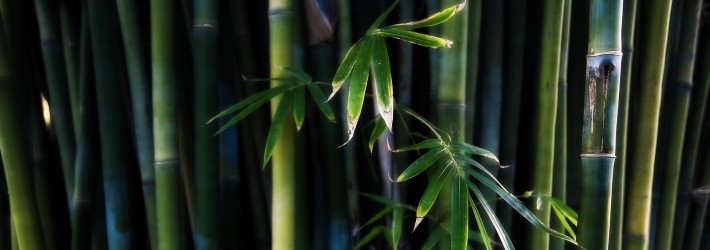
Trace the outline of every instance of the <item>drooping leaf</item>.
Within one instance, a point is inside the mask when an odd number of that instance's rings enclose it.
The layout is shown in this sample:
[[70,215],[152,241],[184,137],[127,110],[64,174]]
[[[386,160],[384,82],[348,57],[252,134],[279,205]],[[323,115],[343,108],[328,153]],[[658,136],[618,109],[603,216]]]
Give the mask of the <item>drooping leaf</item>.
[[477,186],[472,183],[473,182],[468,181],[467,183],[468,187],[472,190],[477,198],[484,209],[489,218],[493,225],[503,245],[506,250],[510,249],[511,250],[515,249],[510,238],[505,229],[497,217],[494,210],[492,208],[488,203],[485,196],[481,193]]
[[380,36],[393,38],[408,42],[422,46],[432,48],[438,48],[443,47],[450,48],[453,43],[453,41],[442,38],[421,33],[403,29],[399,28],[389,28],[385,29],[381,29],[377,30],[374,34]]
[[274,97],[283,93],[289,90],[295,86],[289,85],[282,85],[276,87],[265,90],[251,95],[247,97],[235,104],[226,109],[215,116],[207,122],[210,123],[222,117],[227,115],[238,111],[242,109],[250,106],[256,102],[260,100],[264,99],[262,104]]
[[282,69],[288,74],[295,78],[301,83],[309,83],[313,82],[312,78],[306,73],[303,71],[297,68],[289,66],[282,66]]
[[368,29],[366,33],[367,36],[372,35],[372,34],[382,23],[385,19],[391,12],[394,8],[400,1],[401,0],[395,0],[383,13],[378,16],[378,17],[371,25]]
[[346,143],[350,141],[354,135],[356,126],[359,119],[364,101],[369,73],[370,57],[370,50],[371,38],[364,38],[362,50],[358,53],[358,57],[353,69],[348,96],[347,107],[347,130],[348,138]]
[[445,155],[445,149],[441,148],[435,148],[430,150],[416,160],[408,167],[403,171],[397,179],[397,182],[401,182],[409,179],[421,173],[431,166],[435,162]]
[[324,116],[330,121],[335,122],[335,116],[331,106],[327,102],[326,98],[321,89],[317,86],[313,84],[307,84],[306,87],[307,87],[312,98],[316,105]]
[[358,249],[366,245],[374,239],[380,234],[382,233],[385,228],[383,226],[379,226],[374,228],[370,231],[356,244],[355,249]]
[[422,250],[432,250],[436,246],[438,242],[441,238],[446,236],[446,231],[439,226],[437,226],[428,236],[424,242],[421,247]]
[[382,37],[374,36],[373,35],[371,49],[371,66],[373,73],[374,90],[380,115],[391,132],[394,115],[394,98],[393,93],[392,78],[388,53],[384,39]]
[[305,87],[301,86],[296,88],[293,91],[294,98],[293,103],[294,119],[297,129],[299,132],[301,128],[305,118]]
[[468,200],[469,198],[468,189],[463,178],[455,178],[451,184],[451,215],[450,227],[451,247],[450,249],[466,249],[468,241]]
[[377,213],[372,217],[364,224],[360,227],[363,228],[375,222],[380,219],[389,212],[397,206],[395,205],[391,205],[387,206],[383,209]]
[[286,93],[279,102],[276,110],[273,116],[271,126],[268,133],[267,138],[264,154],[263,163],[265,167],[271,157],[276,146],[281,136],[284,126],[286,117],[290,108],[291,108],[293,101],[293,93]]
[[446,21],[452,17],[460,11],[465,7],[465,1],[464,3],[458,4],[445,9],[441,11],[431,15],[427,18],[411,22],[396,24],[388,26],[384,28],[392,28],[413,29],[432,26],[440,24]]
[[[469,156],[456,155],[455,158],[459,161],[461,161],[470,165],[474,166],[480,171],[486,174],[493,181],[505,190],[505,189],[501,183],[495,178],[491,172],[479,163],[476,161],[468,157]],[[476,171],[466,166],[463,166],[463,170],[470,175],[472,171]]]
[[398,249],[400,239],[402,231],[403,223],[403,218],[404,208],[403,208],[399,206],[394,208],[392,218],[391,239],[393,249]]
[[461,150],[467,153],[482,156],[493,160],[499,165],[500,165],[500,161],[498,159],[494,154],[489,151],[469,144],[464,142],[452,142],[451,145],[453,149],[457,150]]
[[475,218],[477,226],[479,230],[478,232],[473,232],[469,229],[469,239],[473,239],[483,244],[486,248],[486,250],[492,250],[491,240],[488,236],[488,233],[483,220],[473,199],[469,197],[469,206],[470,206]]
[[394,150],[393,152],[402,152],[414,150],[424,149],[428,149],[437,147],[441,147],[442,145],[441,141],[436,139],[428,139],[426,140],[413,145]]
[[364,43],[364,39],[357,42],[349,49],[337,70],[332,81],[332,92],[327,100],[331,100],[345,82],[353,69],[355,64],[360,57],[362,57],[362,48]]
[[368,143],[371,154],[372,153],[374,145],[374,144],[378,138],[379,138],[384,134],[386,130],[386,126],[383,120],[384,119],[382,119],[378,117],[375,121],[375,126],[369,139],[369,143]]
[[565,215],[561,212],[560,208],[555,206],[556,205],[551,205],[552,209],[558,220],[558,221],[565,229],[570,235],[572,238],[576,240],[576,235],[573,230],[569,224]]
[[450,175],[451,171],[450,162],[447,166],[434,172],[434,176],[433,181],[429,183],[423,194],[420,199],[416,212],[416,218],[414,228],[412,231],[414,231],[425,217],[433,206],[443,185],[448,179]]
[[565,203],[558,199],[554,197],[548,196],[546,196],[551,204],[553,206],[559,209],[560,213],[571,222],[576,226],[577,226],[578,217],[578,213],[568,206]]

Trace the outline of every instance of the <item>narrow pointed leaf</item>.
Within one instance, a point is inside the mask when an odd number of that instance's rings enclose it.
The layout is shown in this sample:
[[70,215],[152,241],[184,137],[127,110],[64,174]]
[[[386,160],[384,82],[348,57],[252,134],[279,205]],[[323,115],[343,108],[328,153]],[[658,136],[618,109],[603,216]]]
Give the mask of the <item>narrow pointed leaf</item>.
[[576,211],[575,211],[560,200],[554,197],[551,197],[547,196],[548,199],[552,206],[554,206],[559,210],[561,214],[576,226],[577,224],[578,219],[578,215]]
[[309,83],[313,82],[312,78],[306,73],[303,71],[297,68],[289,66],[282,66],[282,68],[286,73],[299,80],[300,83]]
[[295,88],[293,92],[294,98],[293,103],[294,119],[297,129],[297,130],[301,131],[300,130],[304,121],[305,115],[305,87],[301,86],[296,88]]
[[359,53],[358,58],[354,66],[350,83],[350,87],[348,95],[347,107],[348,137],[348,143],[354,135],[358,120],[363,106],[369,73],[370,57],[370,52],[369,48],[371,43],[370,38],[366,38],[363,42],[363,47]]
[[257,100],[249,105],[238,113],[220,128],[215,134],[218,134],[237,123],[243,119],[251,113],[263,105],[275,96],[276,95],[272,96],[267,96]]
[[380,234],[382,233],[385,228],[383,226],[379,226],[374,228],[359,241],[355,247],[355,249],[358,249],[364,246],[370,242]]
[[416,219],[413,231],[414,231],[432,208],[440,192],[441,188],[451,174],[451,169],[448,165],[444,168],[435,172],[434,177],[435,179],[428,185],[420,199],[416,212]]
[[502,243],[504,248],[508,250],[508,249],[512,250],[515,249],[509,236],[505,229],[497,217],[494,210],[491,207],[486,200],[486,198],[480,191],[471,181],[467,182],[469,188],[472,190],[487,214],[495,229]]
[[276,87],[253,94],[239,102],[231,106],[209,120],[208,123],[210,123],[223,116],[233,113],[249,106],[255,102],[265,98],[267,100],[268,100],[291,89],[294,86],[284,85]]
[[400,1],[401,0],[395,0],[383,13],[378,16],[378,17],[372,24],[368,29],[366,35],[371,35],[382,23],[385,19],[391,12],[394,8]]
[[396,152],[402,152],[414,150],[424,149],[428,149],[437,147],[441,147],[442,145],[441,141],[436,139],[428,139],[426,140],[416,144],[405,147],[395,150],[393,151]]
[[493,160],[499,165],[500,165],[500,161],[498,159],[494,154],[489,151],[469,144],[464,142],[452,142],[451,145],[455,150],[461,150],[467,153],[468,153],[485,157]]
[[397,24],[385,27],[384,29],[390,28],[413,29],[432,26],[440,24],[446,21],[452,17],[460,11],[465,7],[465,1],[464,3],[458,4],[445,9],[441,11],[431,15],[427,18],[416,21],[404,23]]
[[432,48],[438,48],[443,47],[450,48],[453,43],[453,41],[442,38],[421,33],[403,29],[397,28],[389,28],[385,29],[376,30],[375,34],[380,36],[393,38],[408,42],[422,46]]
[[263,163],[265,167],[271,157],[280,137],[283,130],[284,125],[287,114],[292,105],[293,101],[293,93],[286,93],[283,97],[279,102],[277,109],[272,119],[271,126],[268,133],[267,138],[264,154]]
[[403,218],[404,208],[403,208],[399,206],[394,208],[392,218],[392,225],[391,236],[393,249],[398,249],[398,247],[402,231],[403,223]]
[[565,215],[561,212],[560,208],[554,205],[551,205],[552,209],[558,220],[558,221],[565,229],[570,235],[572,238],[576,240],[576,235],[573,230],[569,224]]
[[[482,165],[476,161],[466,156],[456,155],[456,159],[463,162],[476,167],[478,170],[486,174],[490,179],[491,180],[497,184],[507,192],[507,191],[499,181],[495,178],[491,172]],[[463,170],[470,175],[472,174],[471,172],[476,170],[470,168],[464,165]]]
[[375,88],[373,88],[375,94],[380,115],[391,132],[392,130],[394,102],[392,78],[388,53],[384,39],[375,35],[372,39],[371,56],[371,66],[373,73],[373,81]]
[[492,250],[492,246],[490,238],[488,237],[488,233],[483,220],[474,201],[469,196],[469,205],[473,212],[479,232],[473,233],[469,230],[469,239],[473,238],[478,237],[477,241],[481,242],[486,248],[486,250]]
[[450,222],[451,244],[451,250],[466,249],[468,241],[468,200],[469,198],[468,189],[463,178],[455,178],[452,183],[451,194],[451,218]]
[[444,156],[445,152],[444,148],[436,148],[430,150],[412,163],[408,168],[403,171],[397,179],[397,182],[401,182],[409,179],[421,173],[431,166],[435,162]]
[[396,205],[391,205],[387,206],[372,217],[364,224],[360,227],[363,228],[375,222],[380,219],[385,215],[391,211],[392,209],[396,207]]
[[398,203],[390,198],[378,195],[371,194],[367,193],[362,193],[362,195],[372,200],[385,205],[390,206],[395,206],[399,205]]
[[441,228],[443,227],[438,226],[434,231],[430,233],[421,247],[422,250],[430,250],[434,249],[440,239],[445,236],[446,232]]
[[324,116],[329,120],[333,122],[335,121],[335,116],[331,106],[327,102],[327,100],[321,89],[317,85],[311,84],[307,84],[306,86],[312,98],[316,105]]
[[377,118],[376,117],[375,126],[369,139],[369,143],[368,143],[371,154],[372,153],[374,145],[377,139],[381,137],[385,132],[387,128],[383,119]]
[[356,62],[361,56],[363,44],[365,43],[364,39],[357,42],[349,49],[339,67],[336,72],[332,81],[332,92],[327,100],[330,100],[335,95],[345,82],[353,69]]

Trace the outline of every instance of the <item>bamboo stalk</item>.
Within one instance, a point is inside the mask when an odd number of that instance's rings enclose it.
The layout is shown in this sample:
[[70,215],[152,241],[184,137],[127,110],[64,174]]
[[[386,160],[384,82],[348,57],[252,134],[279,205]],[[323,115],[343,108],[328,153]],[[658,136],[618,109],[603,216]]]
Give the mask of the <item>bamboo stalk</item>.
[[72,112],[72,122],[75,132],[75,140],[78,148],[79,135],[77,131],[80,123],[79,101],[79,51],[80,30],[82,25],[80,20],[82,15],[81,10],[82,2],[75,0],[59,0],[59,18],[62,40],[62,45],[64,49],[64,63],[66,67],[66,75],[69,99]]
[[[482,10],[483,0],[473,0],[467,3],[468,23],[467,55],[466,62],[467,67],[466,82],[466,104],[468,108],[466,110],[466,120],[471,122],[466,123],[466,141],[469,143],[473,143],[475,135],[475,122],[477,99],[477,90],[479,70],[479,48],[481,43],[482,17]],[[431,66],[432,70],[432,74],[435,73],[434,68],[438,70],[437,66]],[[431,65],[437,65],[433,60]],[[436,85],[433,81],[432,83],[432,88]],[[433,50],[429,53],[435,53]],[[432,117],[436,117],[434,114]]]
[[657,138],[660,104],[661,83],[664,65],[667,40],[671,1],[663,0],[658,0],[643,3],[649,5],[641,8],[644,12],[640,23],[643,24],[640,39],[645,42],[641,44],[641,53],[639,59],[639,86],[630,90],[636,93],[637,99],[632,103],[638,105],[630,118],[629,143],[628,166],[634,166],[629,168],[626,200],[624,224],[624,238],[623,249],[646,249],[649,245],[649,229],[651,200],[652,192],[653,169]]
[[[698,156],[698,163],[700,167],[696,169],[696,177],[693,182],[694,186],[693,195],[698,201],[692,204],[690,208],[688,217],[694,219],[688,223],[688,225],[683,243],[683,249],[689,249],[693,250],[702,249],[701,244],[708,239],[703,239],[708,230],[707,217],[709,200],[707,190],[710,186],[710,154],[703,154]],[[706,142],[710,141],[710,132],[706,128],[703,133],[702,140],[705,144],[704,148],[706,153],[710,147],[710,144]],[[706,108],[705,117],[704,125],[710,123],[710,112]]]
[[182,206],[181,200],[180,161],[178,143],[178,112],[176,104],[177,96],[176,61],[174,40],[176,36],[173,25],[177,20],[175,2],[167,0],[152,0],[150,4],[151,14],[151,40],[152,78],[153,88],[152,92],[154,148],[154,163],[156,179],[156,198],[158,241],[158,249],[183,249],[183,222],[180,211]]
[[[538,101],[536,109],[537,118],[534,127],[536,132],[533,137],[537,146],[533,151],[535,168],[534,173],[534,189],[540,196],[548,196],[552,194],[555,124],[556,119],[558,84],[561,40],[564,1],[545,1],[543,7],[542,45],[537,94]],[[531,249],[549,249],[549,235],[541,230],[533,230],[531,237]],[[539,219],[545,224],[549,224],[550,218],[550,204],[546,202],[541,202],[532,210]]]

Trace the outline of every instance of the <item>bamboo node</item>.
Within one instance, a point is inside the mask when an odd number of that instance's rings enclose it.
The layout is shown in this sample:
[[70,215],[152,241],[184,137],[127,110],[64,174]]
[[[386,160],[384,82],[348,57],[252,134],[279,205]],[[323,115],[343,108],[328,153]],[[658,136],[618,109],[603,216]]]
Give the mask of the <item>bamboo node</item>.
[[612,51],[598,52],[596,53],[592,50],[591,49],[587,55],[587,57],[603,56],[608,55],[618,56],[622,56],[624,54],[620,51],[615,51],[617,50]]

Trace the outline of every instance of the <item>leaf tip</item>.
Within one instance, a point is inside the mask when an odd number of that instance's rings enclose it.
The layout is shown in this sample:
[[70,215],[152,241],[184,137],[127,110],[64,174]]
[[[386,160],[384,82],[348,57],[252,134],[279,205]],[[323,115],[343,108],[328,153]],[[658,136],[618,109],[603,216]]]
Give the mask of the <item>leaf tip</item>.
[[415,221],[415,222],[412,232],[412,234],[423,220],[423,217],[417,217]]
[[334,86],[332,90],[332,92],[327,99],[326,102],[328,102],[336,95],[340,88],[340,86]]

